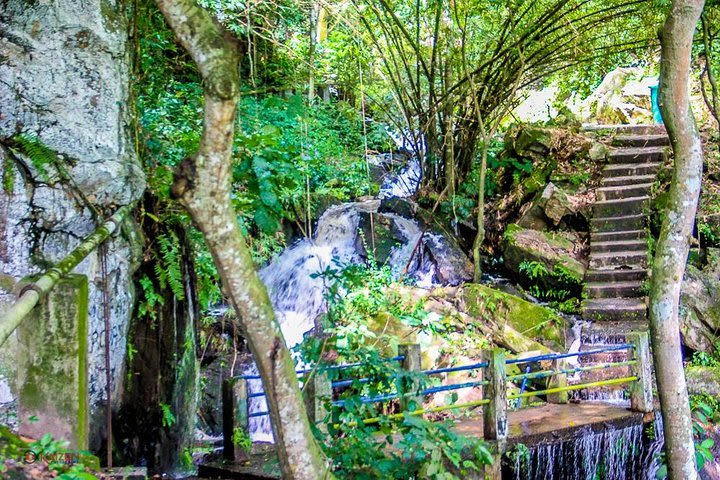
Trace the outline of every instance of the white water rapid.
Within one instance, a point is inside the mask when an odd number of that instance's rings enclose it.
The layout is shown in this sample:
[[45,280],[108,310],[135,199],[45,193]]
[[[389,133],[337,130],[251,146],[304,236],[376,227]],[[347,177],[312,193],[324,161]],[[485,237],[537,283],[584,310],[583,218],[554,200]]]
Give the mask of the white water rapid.
[[[396,277],[405,276],[415,279],[417,285],[428,288],[435,284],[435,267],[425,254],[421,244],[424,232],[417,221],[392,213],[378,213],[380,199],[361,202],[346,203],[329,208],[319,219],[313,238],[299,240],[288,248],[260,272],[260,277],[266,285],[287,345],[291,348],[301,342],[305,334],[314,328],[316,319],[326,310],[326,280],[319,274],[329,268],[334,268],[364,261],[358,231],[363,215],[381,216],[391,220],[393,230],[402,242],[392,249],[388,262]],[[399,197],[409,197],[417,190],[420,179],[420,166],[418,160],[413,159],[395,175],[389,175],[382,184],[380,198]],[[269,416],[250,417],[249,426],[252,440],[256,442],[273,442]],[[264,397],[251,397],[249,409],[250,414],[268,411]],[[261,380],[249,380],[250,393],[262,392]],[[257,368],[253,363],[244,370],[244,375],[257,375]]]

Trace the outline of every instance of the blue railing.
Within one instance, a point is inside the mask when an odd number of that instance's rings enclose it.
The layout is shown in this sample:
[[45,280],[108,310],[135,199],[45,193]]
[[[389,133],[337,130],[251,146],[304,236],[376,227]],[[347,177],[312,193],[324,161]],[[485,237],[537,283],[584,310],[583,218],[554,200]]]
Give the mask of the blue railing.
[[[529,364],[524,373],[507,376],[506,380],[511,381],[522,380],[521,392],[520,397],[527,396],[523,393],[527,387],[528,380],[541,379],[557,375],[568,374],[633,365],[633,360],[623,362],[610,362],[591,366],[531,372]],[[629,350],[633,348],[633,344],[626,343],[607,347],[575,352],[544,354],[528,357],[509,359],[505,361],[505,365],[516,365],[534,363],[542,361],[551,361],[611,352]],[[430,387],[417,392],[418,397],[443,392],[488,385],[489,381],[476,381]],[[466,365],[423,370],[417,373],[427,376],[448,373],[481,369],[489,366],[488,362],[480,362]],[[299,377],[315,370],[319,372],[334,370],[339,371],[367,365],[363,362],[328,366],[315,369],[311,368],[296,371]],[[362,396],[358,398],[362,404],[380,403],[396,399],[400,396],[397,392],[393,392],[374,396]],[[331,383],[332,389],[360,384],[370,383],[371,378],[353,378],[335,381]],[[380,360],[387,363],[402,361],[406,358],[401,355]],[[343,408],[346,404],[347,400],[336,400],[331,402],[333,406]],[[267,411],[249,413],[248,417],[259,417],[269,415]],[[238,378],[249,380],[260,379],[260,375],[242,375]],[[248,394],[249,398],[265,396],[263,391]]]

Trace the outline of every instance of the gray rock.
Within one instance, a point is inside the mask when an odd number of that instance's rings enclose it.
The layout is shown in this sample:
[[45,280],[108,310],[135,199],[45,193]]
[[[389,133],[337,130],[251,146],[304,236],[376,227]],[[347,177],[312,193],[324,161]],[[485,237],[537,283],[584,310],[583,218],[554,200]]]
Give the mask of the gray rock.
[[[127,28],[129,4],[121,0],[100,1],[33,2],[10,0],[4,3],[0,15],[0,160],[5,166],[9,150],[4,147],[17,135],[35,138],[55,153],[72,181],[61,182],[57,168],[52,171],[48,182],[40,176],[28,158],[18,155],[10,157],[15,181],[12,191],[0,191],[0,273],[16,280],[39,272],[71,251],[97,224],[83,196],[107,217],[119,206],[136,201],[144,188],[144,177],[133,147],[128,106],[129,56]],[[122,387],[127,331],[133,305],[132,273],[136,267],[137,241],[133,225],[128,221],[121,235],[108,241],[107,269],[111,302],[111,364],[114,398],[118,399]],[[91,422],[91,436],[97,441],[102,421],[102,406],[105,388],[101,261],[95,251],[76,268],[75,273],[87,274],[90,284],[89,325],[89,379],[91,412],[97,420]]]
[[438,281],[445,285],[450,285],[455,286],[473,279],[473,266],[468,257],[459,247],[453,238],[437,233],[429,233],[424,236],[424,245],[428,250],[436,267],[435,271]]
[[555,226],[559,225],[563,218],[569,215],[576,215],[579,209],[570,201],[566,192],[551,182],[546,185],[546,187],[535,198],[528,208],[524,212],[518,222],[519,226],[526,228],[538,230],[544,230],[551,225]]
[[505,266],[516,275],[520,277],[526,274],[520,270],[520,265],[525,261],[542,263],[550,273],[559,273],[559,268],[563,268],[563,273],[570,276],[577,282],[582,282],[587,268],[582,242],[577,234],[573,232],[547,232],[522,228],[512,223],[506,230],[502,244]]
[[711,263],[701,270],[691,265],[687,265],[682,287],[679,315],[684,344],[694,350],[710,353],[716,351],[716,345],[720,338],[720,299],[717,294],[720,290],[720,264]]

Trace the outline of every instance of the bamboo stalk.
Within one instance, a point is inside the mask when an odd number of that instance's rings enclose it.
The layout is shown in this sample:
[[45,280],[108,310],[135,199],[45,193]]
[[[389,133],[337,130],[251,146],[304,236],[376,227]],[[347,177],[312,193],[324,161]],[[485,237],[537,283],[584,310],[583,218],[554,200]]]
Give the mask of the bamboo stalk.
[[26,285],[15,302],[0,318],[0,348],[9,337],[43,297],[52,289],[59,280],[71,271],[105,240],[117,230],[120,224],[132,207],[128,205],[121,208],[102,225],[80,243],[76,248],[53,267],[45,271],[36,281]]

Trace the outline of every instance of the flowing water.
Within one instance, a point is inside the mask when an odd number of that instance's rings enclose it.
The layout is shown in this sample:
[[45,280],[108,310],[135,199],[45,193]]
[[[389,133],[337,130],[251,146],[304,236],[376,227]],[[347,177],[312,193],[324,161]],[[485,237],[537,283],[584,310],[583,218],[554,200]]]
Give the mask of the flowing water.
[[[325,311],[327,284],[321,273],[327,269],[364,261],[361,242],[358,237],[358,231],[363,215],[384,216],[392,221],[393,229],[402,243],[392,249],[388,262],[396,277],[405,276],[413,278],[418,286],[430,287],[435,284],[435,267],[422,248],[423,231],[417,221],[392,213],[377,213],[380,203],[379,199],[360,202],[346,203],[329,208],[319,219],[313,238],[300,240],[292,245],[260,272],[260,277],[266,285],[287,345],[291,348],[301,342],[305,334],[314,328],[316,319]],[[416,191],[420,180],[420,162],[412,160],[395,175],[389,175],[382,185],[380,197],[409,197]],[[252,440],[258,442],[272,442],[273,438],[268,416],[250,417],[249,427]],[[250,414],[267,411],[267,407],[263,397],[253,397],[250,401]],[[250,380],[248,386],[251,393],[262,391],[261,380]],[[257,375],[257,367],[251,363],[244,371],[244,375]]]
[[564,442],[537,445],[522,453],[512,455],[513,459],[506,467],[507,478],[519,480],[653,480],[660,465],[659,456],[663,443],[662,430],[662,422],[658,420],[647,427],[640,423],[617,429],[610,429],[597,433],[589,431],[585,434]]

